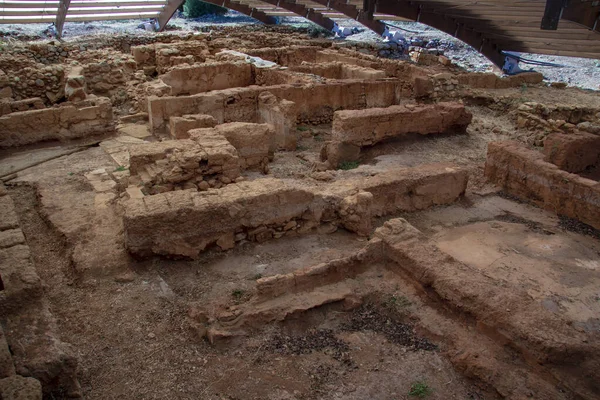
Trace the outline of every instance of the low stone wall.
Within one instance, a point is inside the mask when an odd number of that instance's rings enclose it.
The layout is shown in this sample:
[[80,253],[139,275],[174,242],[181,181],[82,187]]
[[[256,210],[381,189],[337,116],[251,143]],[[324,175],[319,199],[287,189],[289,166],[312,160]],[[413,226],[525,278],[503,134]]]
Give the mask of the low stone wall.
[[373,145],[386,139],[400,137],[410,133],[415,133],[423,135],[438,133],[444,133],[465,132],[466,128],[471,123],[472,116],[461,103],[439,103],[431,105],[411,105],[393,106],[385,108],[371,108],[363,110],[356,110],[336,111],[334,114],[332,132],[332,141],[326,148],[326,158],[332,167],[337,167],[341,162],[357,160],[360,154],[361,147]]
[[39,298],[43,292],[43,287],[34,267],[29,248],[25,242],[25,238],[19,224],[13,201],[0,183],[0,274],[6,290],[0,291],[0,314],[5,315],[11,311],[19,310],[29,301]]
[[254,83],[252,68],[252,64],[223,62],[221,63],[209,63],[197,65],[175,67],[161,77],[162,81],[171,88],[170,93],[171,96],[185,95],[192,95],[209,91],[248,86]]
[[194,40],[169,43],[158,43],[131,47],[131,52],[137,64],[138,68],[143,70],[148,73],[155,72],[164,73],[174,66],[185,64],[192,64],[198,62],[204,62],[210,55],[209,49],[204,38],[199,38],[202,40]]
[[562,170],[555,165],[544,161],[542,153],[526,148],[518,143],[509,141],[489,143],[485,172],[487,179],[501,187],[510,194],[534,203],[557,214],[577,219],[600,230],[600,183]]
[[354,65],[349,65],[339,62],[332,62],[312,64],[304,62],[298,66],[290,67],[291,70],[320,76],[331,79],[360,79],[369,80],[382,79],[387,77],[385,72],[377,69]]
[[10,70],[6,69],[9,80],[8,85],[12,91],[12,97],[16,100],[21,100],[35,97],[40,98],[47,104],[53,104],[64,97],[65,71],[63,67],[59,65],[49,65],[51,66],[28,67]]
[[33,98],[29,99],[16,101],[0,101],[0,116],[16,112],[45,109],[45,106],[43,102],[40,98]]
[[[69,345],[60,341],[56,332],[56,322],[43,295],[43,284],[36,271],[29,246],[21,229],[13,201],[0,182],[0,273],[5,290],[0,291],[0,313],[2,325],[0,329],[0,379],[0,399],[42,399],[42,389],[47,399],[58,395],[72,398],[79,398],[81,394],[77,376],[77,359],[73,350]],[[18,375],[30,377],[26,379]],[[6,333],[4,337],[2,327]]]
[[356,65],[385,71],[387,77],[393,77],[405,82],[411,82],[417,76],[426,76],[430,75],[431,71],[427,70],[412,63],[402,60],[383,58],[339,46],[334,44],[335,51],[327,50],[323,50],[317,53],[317,62],[324,62],[337,61],[345,63],[349,65]]
[[544,142],[544,148],[545,160],[568,172],[577,173],[582,172],[589,168],[600,166],[600,135],[591,134],[582,132],[568,134],[556,133],[548,135]]
[[172,138],[177,139],[184,139],[189,138],[189,131],[192,129],[213,127],[217,125],[217,121],[213,116],[202,114],[195,114],[191,115],[185,115],[181,117],[170,117],[170,133]]
[[200,113],[214,116],[219,123],[228,122],[257,122],[257,113],[258,96],[264,92],[269,92],[279,98],[291,101],[298,105],[298,122],[320,124],[332,121],[334,111],[345,109],[361,109],[375,107],[387,107],[398,103],[401,98],[410,96],[412,90],[403,83],[396,80],[366,81],[350,81],[334,82],[327,84],[311,84],[299,86],[291,85],[279,85],[263,87],[248,87],[222,90],[188,96],[170,97],[161,97],[149,96],[148,101],[148,111],[152,132],[161,133],[166,131],[169,117]]
[[11,113],[0,117],[0,147],[8,147],[19,146],[47,140],[65,140],[109,133],[114,130],[112,108],[109,98],[96,97],[77,103],[64,103],[57,107],[36,110]]
[[279,238],[291,231],[298,233],[306,233],[324,223],[331,227],[342,226],[361,235],[369,235],[372,217],[403,211],[413,211],[437,205],[451,203],[461,196],[466,188],[468,177],[465,171],[451,165],[437,164],[386,172],[372,177],[356,177],[322,186],[300,185],[292,181],[268,178],[228,185],[221,189],[205,192],[198,192],[190,190],[170,192],[131,200],[127,203],[124,221],[127,247],[132,254],[140,256],[155,254],[194,257],[210,245],[215,244],[222,249],[232,248],[237,241],[246,240],[262,242],[271,238]]
[[458,75],[458,80],[460,84],[467,85],[473,88],[494,89],[502,89],[514,87],[518,87],[529,84],[540,84],[543,80],[543,76],[541,73],[533,72],[526,72],[512,76],[500,77],[493,73],[469,73]]
[[316,62],[316,54],[321,48],[313,46],[288,46],[290,47],[272,48],[240,49],[239,51],[248,55],[262,58],[263,59],[274,62],[282,66],[290,66],[299,65],[303,62]]

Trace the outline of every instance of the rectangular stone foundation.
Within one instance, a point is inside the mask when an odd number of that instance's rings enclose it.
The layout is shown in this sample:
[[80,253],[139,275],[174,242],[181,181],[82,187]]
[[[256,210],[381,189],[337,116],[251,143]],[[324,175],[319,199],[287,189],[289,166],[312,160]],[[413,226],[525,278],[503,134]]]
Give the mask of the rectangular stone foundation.
[[562,170],[555,165],[543,160],[543,153],[528,149],[516,142],[505,142],[489,143],[485,172],[487,179],[500,186],[507,192],[524,200],[532,201],[539,206],[561,215],[577,219],[600,230],[600,183]]
[[58,107],[11,113],[0,117],[0,147],[8,147],[19,146],[49,140],[66,140],[108,133],[114,130],[112,107],[110,99],[101,97],[74,103],[66,103]]
[[448,164],[434,164],[392,171],[366,178],[358,177],[315,186],[300,185],[292,181],[268,178],[228,185],[222,189],[199,192],[187,190],[170,192],[131,200],[126,204],[124,223],[127,249],[134,255],[143,256],[153,254],[194,257],[210,245],[216,244],[222,249],[232,248],[237,241],[246,239],[259,242],[293,233],[305,233],[322,224],[332,227],[342,226],[361,235],[368,235],[371,230],[371,218],[396,212],[420,210],[437,205],[453,203],[465,192],[468,178],[466,171]]

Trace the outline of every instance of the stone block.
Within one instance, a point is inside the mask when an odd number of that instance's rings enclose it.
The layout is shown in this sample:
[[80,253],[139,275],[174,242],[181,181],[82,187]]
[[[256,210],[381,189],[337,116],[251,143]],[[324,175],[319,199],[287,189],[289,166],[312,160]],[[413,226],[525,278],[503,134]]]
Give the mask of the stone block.
[[181,117],[170,117],[170,135],[175,139],[184,139],[189,138],[188,130],[202,128],[210,128],[217,125],[217,120],[213,116],[202,114],[193,114],[191,115],[185,115]]

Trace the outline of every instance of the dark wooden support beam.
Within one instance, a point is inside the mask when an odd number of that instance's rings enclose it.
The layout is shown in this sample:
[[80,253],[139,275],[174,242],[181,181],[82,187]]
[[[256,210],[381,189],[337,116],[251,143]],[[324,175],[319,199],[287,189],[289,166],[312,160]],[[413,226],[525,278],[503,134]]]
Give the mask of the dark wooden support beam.
[[71,0],[60,0],[58,7],[56,19],[55,24],[56,35],[57,39],[61,39],[65,21],[69,6]]
[[565,0],[547,0],[544,15],[541,22],[541,30],[557,30],[559,21],[560,21],[565,4]]
[[600,34],[600,2],[596,1],[586,1],[578,0],[576,1],[572,0],[564,9],[562,15],[562,19],[582,25],[595,32]]
[[[366,27],[381,35],[385,29],[385,24],[377,20],[374,20],[372,13],[370,16],[362,10],[357,9],[354,5],[348,4],[344,1],[336,0],[312,0],[315,2],[325,6],[343,14],[348,17],[357,21]],[[374,9],[374,0],[367,0],[373,2],[373,11]]]

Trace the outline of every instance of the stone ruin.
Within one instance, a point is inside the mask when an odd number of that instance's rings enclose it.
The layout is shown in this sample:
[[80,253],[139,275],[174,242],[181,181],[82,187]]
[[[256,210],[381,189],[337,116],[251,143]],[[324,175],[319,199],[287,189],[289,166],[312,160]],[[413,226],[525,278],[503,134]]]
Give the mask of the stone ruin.
[[[442,56],[416,50],[412,61],[388,59],[338,46],[329,40],[283,39],[284,33],[256,34],[256,43],[228,30],[226,34],[158,35],[153,39],[124,42],[112,39],[92,47],[66,42],[50,51],[31,44],[0,55],[0,150],[34,156],[26,166],[18,156],[0,168],[0,234],[0,386],[0,399],[79,398],[94,388],[86,362],[67,341],[79,337],[72,327],[67,338],[60,336],[68,314],[53,287],[45,287],[44,279],[60,273],[45,265],[26,206],[14,202],[26,187],[35,192],[35,212],[62,248],[60,255],[68,266],[71,286],[89,288],[116,282],[124,292],[136,284],[136,275],[151,263],[207,267],[264,245],[287,253],[289,242],[311,239],[353,241],[352,251],[298,266],[252,277],[246,297],[233,305],[220,295],[176,300],[194,336],[226,347],[272,324],[284,322],[332,306],[349,313],[388,285],[388,273],[423,299],[424,321],[436,312],[465,326],[431,323],[423,330],[448,339],[449,361],[461,375],[505,398],[589,398],[597,385],[597,337],[556,311],[541,313],[537,288],[527,290],[510,280],[477,270],[464,254],[488,254],[461,248],[464,237],[452,244],[461,254],[445,251],[439,243],[448,230],[481,224],[522,223],[537,233],[549,229],[510,214],[520,207],[515,198],[549,212],[543,221],[557,217],[585,225],[588,233],[600,229],[600,105],[546,104],[521,100],[523,86],[535,91],[571,89],[544,86],[542,75],[532,72],[511,77],[465,72]],[[161,299],[176,295],[160,277]],[[472,343],[493,355],[484,361]],[[564,362],[581,356],[581,368]],[[501,248],[501,260],[512,247]],[[486,125],[491,120],[506,127]],[[82,389],[78,379],[86,373]]]

